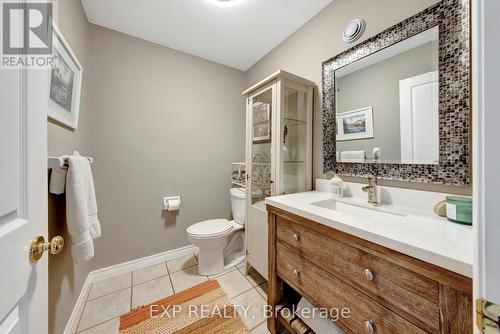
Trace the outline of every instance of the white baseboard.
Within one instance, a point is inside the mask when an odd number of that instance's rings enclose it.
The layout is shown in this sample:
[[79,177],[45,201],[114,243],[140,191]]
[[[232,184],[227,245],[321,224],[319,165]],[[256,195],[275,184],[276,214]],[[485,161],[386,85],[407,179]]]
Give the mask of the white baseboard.
[[198,253],[198,247],[191,245],[145,257],[96,270],[89,273],[75,305],[69,319],[65,329],[64,334],[74,334],[76,330],[80,316],[83,310],[88,294],[89,294],[92,283],[115,276],[138,270],[164,262],[172,260],[176,258],[189,255],[194,253]]
[[76,303],[75,304],[71,314],[64,331],[64,334],[74,334],[76,331],[80,317],[83,311],[87,297],[90,292],[91,284],[90,280],[90,276],[87,277]]
[[90,282],[94,282],[129,272],[134,271],[174,259],[182,256],[186,256],[197,252],[198,247],[191,245],[142,258],[122,263],[93,271],[89,273]]

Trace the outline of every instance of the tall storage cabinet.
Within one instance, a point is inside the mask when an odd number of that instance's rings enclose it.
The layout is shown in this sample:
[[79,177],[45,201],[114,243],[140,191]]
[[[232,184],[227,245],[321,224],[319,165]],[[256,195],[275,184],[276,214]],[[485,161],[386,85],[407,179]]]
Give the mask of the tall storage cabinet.
[[247,172],[246,187],[246,240],[247,268],[251,266],[267,279],[268,273],[268,236],[267,215],[265,204],[266,197],[312,190],[312,128],[313,82],[284,71],[278,71],[242,93],[246,96],[246,168]]

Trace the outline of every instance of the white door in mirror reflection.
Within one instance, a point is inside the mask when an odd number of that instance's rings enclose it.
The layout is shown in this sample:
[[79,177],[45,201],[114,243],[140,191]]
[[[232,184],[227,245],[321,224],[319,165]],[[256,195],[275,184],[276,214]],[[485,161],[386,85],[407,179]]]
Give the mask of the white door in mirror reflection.
[[401,159],[402,163],[434,164],[439,163],[439,126],[438,103],[438,71],[433,71],[399,81],[400,89],[400,120],[401,142]]

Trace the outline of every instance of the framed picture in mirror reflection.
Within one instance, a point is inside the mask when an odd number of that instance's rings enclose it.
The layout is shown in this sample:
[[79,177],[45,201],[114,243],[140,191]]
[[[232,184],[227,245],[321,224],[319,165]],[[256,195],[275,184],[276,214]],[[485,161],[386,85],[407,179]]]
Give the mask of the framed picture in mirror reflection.
[[253,104],[253,144],[262,143],[267,143],[271,141],[271,103],[264,103],[258,102]]
[[373,122],[373,110],[371,106],[366,107],[354,110],[338,113],[336,119],[337,125],[336,130],[337,128],[336,141],[344,141],[361,139],[372,138],[374,137]]

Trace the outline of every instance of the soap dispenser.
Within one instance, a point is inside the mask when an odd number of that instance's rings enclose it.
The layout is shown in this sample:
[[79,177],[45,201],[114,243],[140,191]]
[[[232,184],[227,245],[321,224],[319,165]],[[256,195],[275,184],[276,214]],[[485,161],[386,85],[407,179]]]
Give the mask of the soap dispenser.
[[344,191],[343,185],[343,181],[338,173],[335,173],[334,177],[330,180],[331,184],[331,189],[332,197],[335,198],[342,198],[343,196],[343,189]]

